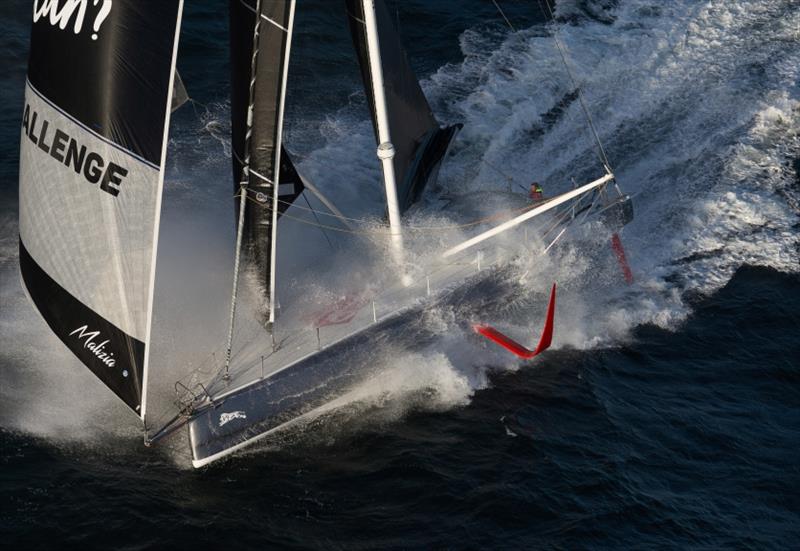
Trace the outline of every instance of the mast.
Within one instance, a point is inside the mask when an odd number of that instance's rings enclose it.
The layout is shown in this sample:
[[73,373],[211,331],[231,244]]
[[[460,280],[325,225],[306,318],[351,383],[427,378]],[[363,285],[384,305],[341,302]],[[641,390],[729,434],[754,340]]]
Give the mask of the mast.
[[402,228],[393,160],[395,156],[395,149],[392,143],[384,84],[375,6],[375,0],[362,0],[368,50],[369,66],[372,79],[377,132],[379,144],[377,150],[377,155],[382,164],[390,228],[391,248],[395,263],[404,273],[405,269],[405,258]]
[[[284,50],[283,71],[280,95],[278,101],[278,112],[277,135],[275,150],[275,166],[281,168],[282,136],[286,89],[287,83],[295,7],[295,0],[291,0],[289,8],[289,18],[286,32],[287,36]],[[276,294],[276,280],[277,226],[278,216],[280,211],[279,196],[281,169],[279,168],[275,171],[274,182],[275,190],[273,194],[272,221],[272,237],[269,303],[269,311],[268,330],[272,333],[275,320]]]
[[225,363],[225,377],[228,377],[232,347],[232,343],[235,319],[239,275],[247,193],[250,176],[250,143],[252,136],[257,63],[259,48],[260,30],[262,18],[260,17],[262,0],[257,0],[255,10],[256,14],[254,27],[253,46],[251,61],[251,77],[249,91],[249,102],[247,116],[247,128],[245,136],[245,145],[242,177],[239,183],[239,204],[232,293],[228,335],[227,339]]
[[387,204],[387,212],[392,238],[392,251],[399,264],[403,265],[403,237],[400,216],[421,198],[426,187],[436,179],[441,162],[449,146],[461,125],[441,127],[435,117],[409,61],[391,14],[384,0],[345,0],[352,39],[358,60],[375,133],[378,156],[382,165]]
[[[252,263],[264,277],[258,280],[269,308],[266,318],[267,330],[272,331],[275,315],[277,221],[280,216],[302,192],[303,184],[291,160],[282,147],[282,128],[295,4],[295,0],[230,0],[232,85],[231,100],[233,167],[239,198],[237,207],[238,217],[233,284],[224,373],[229,372],[240,273],[242,262]],[[282,181],[290,191],[281,194],[280,187]]]

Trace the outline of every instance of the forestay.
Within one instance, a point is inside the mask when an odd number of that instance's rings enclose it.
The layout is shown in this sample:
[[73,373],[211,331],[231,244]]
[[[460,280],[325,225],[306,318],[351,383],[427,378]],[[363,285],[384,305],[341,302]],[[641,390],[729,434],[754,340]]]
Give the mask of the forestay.
[[30,57],[22,125],[20,169],[20,268],[25,287],[48,325],[73,353],[130,407],[143,415],[143,382],[151,313],[154,258],[178,33],[183,0],[142,1],[117,0],[113,2],[34,2]]

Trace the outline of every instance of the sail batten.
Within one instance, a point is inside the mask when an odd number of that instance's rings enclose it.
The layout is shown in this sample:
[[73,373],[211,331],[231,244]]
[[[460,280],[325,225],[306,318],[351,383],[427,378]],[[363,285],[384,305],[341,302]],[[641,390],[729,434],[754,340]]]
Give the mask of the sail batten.
[[[150,280],[160,188],[163,183],[163,164],[181,0],[143,3],[135,0],[115,0],[99,28],[60,27],[42,13],[34,12],[27,83],[21,129],[20,162],[20,267],[25,289],[53,332],[92,371],[132,409],[141,415],[145,356],[150,312]],[[72,15],[75,20],[96,15],[97,6]],[[71,5],[52,4],[46,9],[67,11]]]

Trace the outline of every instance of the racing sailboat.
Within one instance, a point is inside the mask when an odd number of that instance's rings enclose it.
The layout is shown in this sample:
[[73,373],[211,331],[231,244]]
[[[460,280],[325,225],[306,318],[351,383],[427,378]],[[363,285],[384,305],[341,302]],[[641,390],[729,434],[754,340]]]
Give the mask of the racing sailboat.
[[[573,221],[592,215],[605,216],[616,228],[631,219],[630,200],[616,188],[610,167],[596,180],[506,216],[497,226],[485,220],[479,233],[443,248],[434,263],[413,271],[407,266],[404,215],[436,178],[439,166],[461,125],[440,126],[412,70],[384,0],[345,0],[345,8],[373,123],[386,200],[386,220],[381,236],[390,251],[385,263],[396,275],[363,293],[346,297],[298,323],[278,301],[278,243],[299,197],[311,192],[342,225],[352,225],[331,200],[299,173],[282,141],[296,0],[230,0],[232,160],[236,207],[236,237],[228,331],[222,360],[214,358],[213,373],[203,380],[177,381],[174,414],[166,420],[148,410],[149,371],[154,367],[152,330],[163,186],[170,113],[188,97],[176,69],[183,0],[75,2],[34,1],[30,59],[22,123],[20,165],[20,267],[25,289],[50,328],[76,357],[143,420],[148,446],[187,426],[193,463],[197,468],[226,456],[320,409],[366,375],[357,366],[325,359],[323,352],[369,345],[370,335],[397,321],[399,314],[437,301],[437,292],[472,279],[492,266],[480,260],[496,235],[511,233],[548,214],[549,249]],[[263,304],[260,333],[250,354],[233,354],[242,285],[254,284]],[[530,358],[548,347],[553,334],[554,286],[542,339],[533,352],[486,325],[474,330],[521,357]],[[463,259],[477,251],[477,264]],[[243,282],[244,269],[256,276]]]

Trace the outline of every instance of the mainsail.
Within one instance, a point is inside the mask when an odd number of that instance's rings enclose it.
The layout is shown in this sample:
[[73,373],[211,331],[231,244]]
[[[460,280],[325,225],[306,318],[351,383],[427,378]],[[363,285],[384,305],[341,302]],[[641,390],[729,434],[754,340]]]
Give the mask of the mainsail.
[[34,0],[30,57],[21,135],[20,170],[20,269],[25,288],[49,326],[70,350],[130,407],[142,415],[144,367],[151,313],[154,260],[175,61],[183,0],[138,1],[134,0],[59,2]]
[[[399,205],[401,212],[406,210],[419,199],[427,183],[435,178],[438,167],[451,141],[462,125],[440,128],[415,75],[410,65],[389,11],[383,0],[373,0],[380,46],[380,63],[382,68],[389,131],[396,155],[393,159]],[[379,132],[375,101],[373,78],[371,72],[363,0],[345,0],[352,37],[357,53],[377,140]]]
[[[242,180],[247,178],[248,202],[244,212],[243,250],[257,268],[270,303],[274,292],[274,232],[279,214],[284,212],[303,191],[303,184],[290,158],[282,146],[283,111],[292,31],[294,0],[230,0],[231,80],[231,109],[234,186],[237,194]],[[253,39],[257,6],[262,18],[257,42]],[[249,156],[249,175],[245,175],[243,169]],[[253,51],[258,48],[253,75]],[[248,113],[252,100],[252,116]]]

